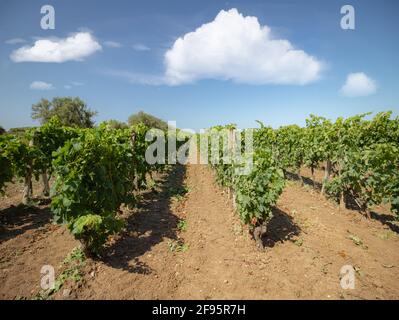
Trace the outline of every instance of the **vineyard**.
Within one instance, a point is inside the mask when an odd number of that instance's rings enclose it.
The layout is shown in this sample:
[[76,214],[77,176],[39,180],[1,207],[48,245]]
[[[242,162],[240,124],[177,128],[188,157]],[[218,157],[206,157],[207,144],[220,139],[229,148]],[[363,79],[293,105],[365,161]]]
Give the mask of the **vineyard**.
[[[334,121],[311,115],[304,126],[290,125],[274,129],[259,122],[259,128],[240,131],[234,125],[216,126],[199,135],[186,135],[175,142],[178,147],[196,142],[199,147],[190,149],[191,153],[198,151],[209,165],[176,164],[179,152],[160,156],[161,161],[149,164],[146,153],[156,138],[148,138],[149,128],[140,123],[128,128],[115,129],[103,124],[95,128],[83,129],[64,126],[56,116],[42,126],[17,134],[0,134],[0,151],[1,277],[2,281],[1,298],[153,298],[342,298],[399,298],[399,288],[394,279],[398,278],[399,184],[399,117],[394,118],[389,111],[375,115],[365,114]],[[360,284],[354,294],[342,291],[339,285],[339,269],[346,264],[354,264]],[[40,266],[53,264],[57,271],[57,286],[49,290],[40,289]],[[163,131],[163,154],[172,140],[176,141],[175,133]],[[23,275],[13,273],[16,264],[26,270]]]
[[266,233],[268,221],[272,218],[272,208],[276,203],[284,187],[284,182],[287,176],[294,174],[304,183],[300,171],[303,166],[310,169],[314,188],[316,187],[314,171],[322,165],[325,171],[320,192],[339,203],[341,208],[347,208],[351,200],[370,219],[370,207],[384,203],[389,203],[393,214],[399,217],[399,119],[390,119],[391,112],[377,114],[372,120],[364,120],[365,114],[345,119],[340,118],[334,123],[324,118],[312,115],[306,122],[305,129],[295,125],[282,127],[276,130],[261,124],[261,128],[254,132],[252,156],[254,164],[250,174],[242,174],[237,170],[242,164],[239,159],[249,156],[245,151],[246,139],[244,131],[238,144],[243,149],[233,148],[222,142],[228,139],[229,133],[219,134],[223,129],[232,132],[234,145],[237,144],[234,126],[216,127],[210,130],[210,135],[224,135],[226,139],[219,139],[221,145],[215,149],[209,148],[217,152],[220,159],[230,151],[229,164],[221,163],[214,163],[217,180],[223,186],[231,189],[242,221],[252,227],[255,240],[261,245],[261,237]]

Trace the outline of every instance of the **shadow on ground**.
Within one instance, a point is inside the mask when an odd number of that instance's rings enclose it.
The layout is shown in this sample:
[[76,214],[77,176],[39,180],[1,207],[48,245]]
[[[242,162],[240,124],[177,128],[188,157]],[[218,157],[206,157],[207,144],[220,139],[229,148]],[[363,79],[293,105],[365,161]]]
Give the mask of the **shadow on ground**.
[[266,235],[262,239],[264,247],[273,247],[277,242],[292,241],[292,238],[298,236],[301,230],[299,226],[293,221],[292,217],[282,210],[276,207],[273,210],[273,217],[268,224],[267,229]]
[[[399,233],[399,222],[394,215],[380,213],[373,211],[371,213],[371,218],[377,220],[383,224],[389,227],[393,232]],[[362,209],[350,195],[347,195],[346,198],[347,203],[346,205],[348,209],[358,211],[364,215]],[[318,182],[314,183],[311,178],[302,176],[302,181],[303,179],[304,184],[309,186],[320,192],[322,187],[322,184]],[[295,181],[300,181],[300,178],[298,174],[290,172],[286,172],[287,179]]]
[[107,248],[104,254],[103,262],[113,267],[135,273],[150,274],[152,270],[146,265],[139,261],[139,257],[143,255],[158,243],[162,242],[164,238],[177,239],[176,232],[176,227],[179,219],[170,209],[171,200],[183,187],[183,182],[185,174],[185,166],[175,165],[169,172],[165,173],[164,178],[158,181],[159,185],[157,189],[144,193],[138,209],[131,212],[126,222],[126,230],[116,242]]
[[[314,181],[310,178],[309,177],[301,176],[304,184],[310,187],[312,187],[316,190],[321,191],[322,187],[322,184],[316,181]],[[300,176],[296,173],[294,173],[286,171],[285,174],[287,179],[300,182]]]
[[8,240],[22,234],[27,231],[32,229],[36,229],[43,226],[51,221],[52,214],[49,208],[42,208],[34,206],[29,206],[21,204],[17,206],[12,205],[8,208],[4,209],[0,211],[0,243]]
[[383,224],[389,227],[392,231],[398,233],[399,235],[399,222],[394,215],[380,213],[373,211],[371,213],[371,217],[376,220],[380,221]]

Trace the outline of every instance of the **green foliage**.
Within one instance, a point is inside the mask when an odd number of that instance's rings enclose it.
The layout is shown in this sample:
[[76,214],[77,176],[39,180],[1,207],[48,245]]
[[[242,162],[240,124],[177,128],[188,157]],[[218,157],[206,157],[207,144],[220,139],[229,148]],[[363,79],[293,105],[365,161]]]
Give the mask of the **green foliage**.
[[74,248],[68,255],[64,260],[61,267],[63,270],[57,277],[55,280],[54,287],[46,290],[42,290],[33,298],[36,300],[47,300],[52,299],[52,296],[60,290],[64,286],[67,281],[71,281],[75,283],[80,282],[83,278],[83,268],[85,264],[86,257],[83,251],[79,248]]
[[79,217],[73,221],[70,227],[72,234],[79,240],[94,254],[99,255],[102,247],[105,242],[109,236],[118,233],[122,229],[124,225],[124,221],[118,218],[111,214],[103,216],[90,214],[88,214]]
[[7,147],[8,149],[8,139],[3,135],[1,135],[0,138],[0,194],[4,194],[4,188],[6,183],[12,181],[13,175],[13,166],[11,160],[9,156],[7,156],[6,149]]
[[306,119],[306,128],[304,129],[303,144],[306,148],[306,152],[304,152],[304,164],[309,167],[315,168],[320,161],[326,160],[327,156],[327,151],[329,147],[328,140],[328,134],[332,125],[330,121],[322,117],[319,117],[314,115],[310,115],[310,119]]
[[35,127],[18,127],[16,128],[10,128],[7,133],[10,134],[15,135],[13,136],[23,137],[25,136],[26,132]]
[[253,167],[249,174],[239,175],[234,177],[234,189],[236,193],[236,201],[240,218],[245,224],[260,225],[269,222],[272,217],[272,209],[275,205],[284,188],[284,176],[282,170],[277,166],[270,150],[266,149],[258,149],[255,154]]
[[189,190],[186,185],[185,187],[184,185],[182,186],[177,187],[173,187],[169,189],[168,188],[168,193],[169,197],[174,198],[179,200],[183,198],[189,191]]
[[36,104],[32,105],[32,119],[38,119],[43,124],[49,121],[53,117],[57,115],[61,122],[65,126],[85,128],[90,128],[93,126],[93,122],[92,118],[96,115],[97,112],[90,110],[84,102],[78,97],[73,98],[71,97],[57,97],[50,101],[44,98]]
[[98,254],[109,235],[118,232],[123,225],[115,215],[121,204],[134,204],[136,199],[133,192],[145,186],[145,174],[151,169],[145,162],[143,153],[145,149],[144,132],[146,128],[142,126],[136,127],[137,131],[131,130],[112,130],[102,126],[98,128],[82,131],[79,136],[66,142],[64,146],[55,152],[55,157],[53,164],[57,177],[53,189],[52,208],[56,222],[66,223],[76,238],[80,240],[91,253]]
[[275,157],[277,162],[280,167],[284,169],[291,168],[296,170],[300,168],[303,163],[305,156],[305,129],[301,128],[296,125],[291,125],[287,126],[281,127],[276,131],[275,144]]
[[0,127],[0,135],[2,135],[6,133],[6,131],[1,125]]
[[43,158],[42,158],[39,150],[33,146],[28,145],[23,139],[12,135],[2,135],[0,138],[0,155],[1,161],[5,164],[4,175],[0,180],[9,180],[10,168],[13,176],[17,176],[19,178],[23,178],[30,174],[40,172],[43,167]]
[[377,114],[371,121],[364,120],[364,114],[346,119],[339,118],[334,125],[336,136],[335,142],[332,146],[333,163],[335,168],[335,173],[331,181],[327,183],[326,188],[329,195],[336,198],[341,193],[351,195],[363,210],[367,211],[371,206],[390,201],[392,208],[392,212],[398,215],[399,190],[398,186],[399,162],[399,142],[398,138],[399,126],[398,118],[390,120],[391,112]]
[[179,220],[178,224],[177,225],[178,230],[184,232],[187,230],[187,221],[185,220]]
[[[399,217],[399,118],[391,119],[392,112],[381,112],[370,120],[364,119],[370,114],[362,114],[347,118],[339,118],[334,122],[322,117],[312,115],[306,121],[306,127],[302,128],[295,125],[285,126],[275,130],[258,121],[261,127],[254,130],[254,167],[249,175],[239,176],[235,175],[236,164],[225,163],[223,157],[228,146],[222,140],[214,145],[209,145],[210,155],[209,159],[216,173],[216,179],[222,186],[230,188],[236,193],[236,201],[241,218],[246,223],[253,221],[267,221],[271,213],[271,208],[275,203],[283,187],[280,169],[299,169],[303,164],[313,169],[319,166],[320,162],[329,162],[328,175],[324,182],[327,195],[332,198],[344,200],[349,196],[355,200],[361,209],[367,212],[371,206],[383,203],[390,203],[392,212]],[[217,125],[207,132],[208,135],[216,135],[225,128]],[[218,163],[212,161],[215,154],[222,160]],[[224,137],[225,141],[227,136],[224,132]]]
[[108,127],[106,128],[113,129],[124,129],[128,128],[128,125],[126,123],[116,120],[112,119],[102,122]]
[[63,126],[59,118],[56,116],[40,127],[35,128],[31,129],[27,132],[27,136],[39,153],[42,158],[43,167],[43,171],[47,171],[51,174],[52,168],[53,153],[65,144],[65,142],[69,140],[78,135],[78,131],[72,128]]
[[184,243],[181,239],[177,240],[173,240],[168,243],[169,250],[172,252],[186,252],[189,248],[188,244]]
[[[244,223],[253,226],[265,224],[272,218],[272,208],[276,203],[284,187],[284,179],[282,170],[276,164],[272,151],[275,138],[275,134],[272,128],[263,127],[255,132],[254,137],[254,143],[257,147],[253,154],[244,154],[242,158],[234,154],[229,154],[228,145],[226,141],[228,134],[224,127],[215,127],[207,133],[210,135],[222,135],[218,141],[218,146],[210,141],[210,159],[216,174],[216,179],[221,185],[232,189],[236,196],[235,199],[237,206],[239,216]],[[244,166],[248,164],[247,158],[252,156],[253,166],[247,174],[242,174]],[[221,161],[212,163],[215,152]],[[241,136],[242,142],[244,141],[245,133]],[[228,127],[228,131],[234,128]]]
[[138,124],[141,123],[148,127],[149,128],[156,128],[164,131],[168,130],[168,126],[166,122],[156,117],[146,113],[142,111],[140,111],[137,113],[132,115],[128,118],[128,122],[129,126],[133,126]]
[[345,192],[351,194],[359,203],[362,209],[366,210],[372,206],[382,203],[390,202],[392,206],[392,212],[398,215],[399,189],[399,148],[391,143],[377,144],[360,151],[354,151],[349,154],[342,163],[340,174],[334,177],[327,185],[328,194],[337,196],[341,192]]

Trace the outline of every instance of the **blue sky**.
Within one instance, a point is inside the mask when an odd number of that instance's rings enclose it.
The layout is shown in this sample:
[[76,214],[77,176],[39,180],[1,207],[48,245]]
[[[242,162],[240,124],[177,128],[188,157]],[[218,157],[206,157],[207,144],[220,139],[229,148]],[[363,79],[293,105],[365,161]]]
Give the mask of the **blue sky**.
[[[177,126],[196,130],[218,124],[235,123],[241,128],[256,126],[255,119],[274,126],[295,123],[303,125],[306,117],[312,112],[332,119],[364,112],[390,110],[399,115],[399,43],[397,33],[399,29],[399,1],[393,1],[188,1],[118,1],[39,1],[1,0],[0,5],[0,125],[6,128],[38,124],[30,118],[31,105],[43,97],[49,99],[56,96],[79,96],[93,109],[98,111],[97,122],[108,119],[127,120],[128,116],[140,110],[153,114],[164,119],[177,121]],[[52,53],[40,52],[42,62],[32,61],[31,50],[40,37],[58,43],[77,34],[89,36],[87,53],[79,53],[83,46],[77,45],[76,52],[62,51],[62,62],[51,62]],[[40,26],[40,7],[50,3],[55,9],[55,30],[43,30]],[[344,30],[340,28],[341,6],[349,4],[355,8],[355,30]],[[289,49],[281,49],[279,40],[289,41]],[[180,47],[174,42],[189,33],[193,35],[183,39]],[[212,40],[213,34],[224,34],[223,39]],[[25,47],[16,59],[15,51]],[[256,17],[259,26],[252,20],[247,17]],[[203,25],[209,23],[210,33]],[[254,35],[255,40],[248,40],[249,35]],[[224,9],[226,14],[217,15]]]

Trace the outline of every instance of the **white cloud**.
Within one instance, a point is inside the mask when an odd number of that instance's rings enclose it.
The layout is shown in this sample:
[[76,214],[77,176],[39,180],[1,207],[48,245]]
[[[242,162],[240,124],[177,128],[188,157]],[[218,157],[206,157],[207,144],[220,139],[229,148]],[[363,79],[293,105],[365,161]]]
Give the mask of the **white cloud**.
[[373,94],[376,92],[377,88],[376,82],[372,79],[362,72],[352,73],[348,74],[345,84],[342,87],[340,91],[343,95],[350,97],[365,96]]
[[138,51],[146,51],[150,50],[150,48],[142,44],[135,44],[131,47],[135,50]]
[[47,83],[43,81],[35,81],[30,84],[30,89],[35,90],[50,90],[55,89],[53,85],[51,83]]
[[85,58],[102,49],[101,45],[99,44],[89,32],[79,32],[66,38],[58,39],[50,38],[52,39],[42,39],[35,41],[34,46],[24,46],[12,52],[10,56],[11,60],[15,62],[50,62],[61,63],[67,61],[81,61]]
[[72,81],[71,84],[75,86],[83,86],[84,84],[85,83],[74,81]]
[[5,41],[5,44],[9,44],[11,45],[25,43],[26,41],[26,40],[19,38],[11,38],[13,39],[9,39]]
[[169,84],[174,85],[194,82],[201,79],[211,79],[230,80],[241,83],[258,84],[294,84],[305,85],[318,79],[323,68],[323,63],[314,57],[301,50],[295,48],[288,40],[280,39],[274,39],[268,26],[261,26],[256,17],[249,16],[245,17],[235,9],[227,11],[222,10],[212,22],[204,24],[193,32],[188,33],[176,40],[173,45],[164,56],[166,69],[165,78]]
[[64,88],[68,90],[69,90],[73,87],[70,85],[64,85]]
[[107,41],[103,42],[104,46],[110,47],[113,48],[118,48],[122,47],[122,44],[118,42],[112,41]]

